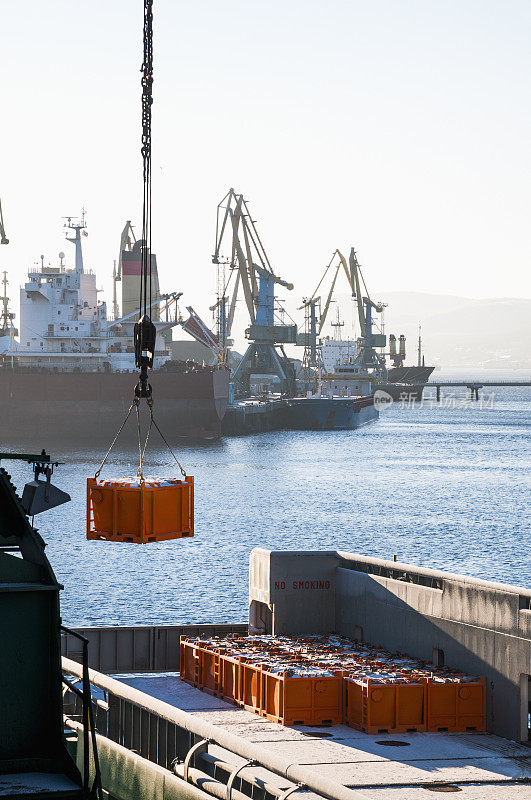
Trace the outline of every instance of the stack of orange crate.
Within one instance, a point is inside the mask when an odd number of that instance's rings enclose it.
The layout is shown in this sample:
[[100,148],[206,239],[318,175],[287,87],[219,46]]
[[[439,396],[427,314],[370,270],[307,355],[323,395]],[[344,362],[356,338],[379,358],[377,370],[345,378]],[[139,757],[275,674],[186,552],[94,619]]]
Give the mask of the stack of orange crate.
[[243,707],[269,719],[285,725],[302,724],[306,725],[339,724],[343,720],[342,699],[342,671],[330,673],[325,669],[313,668],[307,665],[296,673],[281,661],[275,662],[264,660],[251,653],[238,654],[223,647],[218,647],[210,641],[191,640],[181,637],[181,679],[202,690]]
[[423,731],[482,731],[486,730],[485,679],[469,677],[445,667],[440,668],[426,662],[399,654],[392,654],[382,648],[336,636],[278,637],[267,636],[245,637],[233,635],[225,638],[181,639],[181,678],[192,685],[283,725],[321,725],[343,723],[368,733]]

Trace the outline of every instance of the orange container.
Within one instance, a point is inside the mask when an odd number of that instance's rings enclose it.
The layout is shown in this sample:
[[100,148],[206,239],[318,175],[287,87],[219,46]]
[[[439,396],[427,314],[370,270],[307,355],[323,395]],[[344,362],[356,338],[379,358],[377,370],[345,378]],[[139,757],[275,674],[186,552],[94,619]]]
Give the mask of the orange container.
[[344,695],[345,721],[347,725],[370,734],[398,732],[417,732],[426,731],[426,702],[427,688],[425,682],[400,682],[390,680],[386,682],[367,680],[347,676],[344,681]]
[[132,477],[113,480],[99,480],[92,478],[87,479],[87,539],[96,539],[123,542],[145,543],[194,536],[194,477],[188,476],[183,480],[172,478],[147,478],[143,481]]
[[240,668],[240,659],[221,653],[220,658],[221,684],[222,697],[225,701],[235,703],[238,701],[239,695]]
[[257,664],[246,663],[242,657],[239,664],[239,676],[237,701],[247,709],[255,712],[260,713],[262,708],[262,670],[261,665]]
[[340,724],[343,720],[342,675],[312,677],[290,676],[286,673],[282,674],[273,674],[263,670],[262,675],[262,716],[284,725],[325,725]]
[[222,697],[222,687],[221,682],[222,678],[220,664],[220,654],[208,648],[201,648],[200,652],[201,666],[201,688],[208,693],[218,697]]
[[485,677],[472,680],[449,681],[428,679],[427,684],[427,730],[432,731],[450,731],[454,732],[481,731],[486,731],[486,680]]
[[182,680],[192,685],[197,687],[201,685],[201,669],[202,665],[201,660],[201,649],[193,643],[181,637],[180,646],[180,676]]

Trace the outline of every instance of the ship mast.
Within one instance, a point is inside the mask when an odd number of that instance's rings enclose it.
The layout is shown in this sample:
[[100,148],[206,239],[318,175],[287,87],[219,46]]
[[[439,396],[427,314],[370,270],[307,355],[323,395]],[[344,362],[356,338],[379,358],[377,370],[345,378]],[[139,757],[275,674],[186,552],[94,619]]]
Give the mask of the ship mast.
[[0,315],[0,334],[5,335],[10,327],[13,316],[9,311],[8,302],[9,304],[9,299],[7,295],[7,287],[8,283],[7,276],[7,271],[3,271],[3,277],[2,281],[3,289],[3,295],[0,299],[2,302],[2,311]]
[[[3,295],[0,299],[2,302],[2,312],[0,316],[0,333],[4,336],[10,326],[13,315],[9,313],[8,304],[9,299],[7,296],[7,272],[4,270],[2,283],[3,285]],[[0,203],[0,244],[6,245],[9,243],[9,239],[7,238],[4,226],[1,202]]]
[[85,209],[82,209],[81,220],[75,220],[71,217],[64,217],[67,221],[64,226],[66,228],[75,231],[74,237],[70,237],[66,234],[66,239],[75,245],[75,271],[79,273],[84,273],[83,263],[83,259],[81,241],[81,231],[87,227],[85,221]]
[[336,309],[336,322],[331,323],[331,327],[335,328],[334,333],[334,341],[341,341],[341,329],[344,325],[344,321],[340,321],[340,310],[338,305]]

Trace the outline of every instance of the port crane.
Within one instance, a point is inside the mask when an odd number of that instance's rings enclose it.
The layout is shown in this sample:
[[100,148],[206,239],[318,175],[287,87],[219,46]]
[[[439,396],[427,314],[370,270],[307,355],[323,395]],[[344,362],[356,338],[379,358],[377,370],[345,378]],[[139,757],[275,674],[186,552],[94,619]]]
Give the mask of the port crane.
[[[354,246],[350,251],[348,262],[339,248],[334,251],[311,297],[304,300],[299,310],[304,309],[306,314],[306,329],[304,334],[298,338],[297,345],[305,347],[304,361],[310,366],[318,366],[317,345],[326,321],[340,271],[344,272],[353,298],[356,303],[361,334],[359,344],[358,362],[365,367],[376,369],[385,379],[387,372],[384,357],[377,353],[375,348],[386,346],[386,336],[382,333],[373,333],[373,311],[381,314],[386,304],[371,299]],[[328,274],[332,276],[330,288],[323,307],[321,309],[321,298],[318,294]]]
[[[13,326],[14,313],[9,311],[9,298],[7,295],[7,286],[9,282],[7,278],[7,271],[4,270],[2,280],[3,294],[0,298],[2,304],[2,308],[0,314],[0,336],[6,336]],[[16,331],[13,332],[16,336]]]
[[[11,336],[16,335],[17,331],[13,327],[14,314],[9,311],[9,298],[7,294],[7,287],[8,283],[7,276],[7,271],[4,270],[2,280],[3,294],[0,298],[2,305],[0,313],[0,336],[4,337],[10,334]],[[0,244],[5,245],[9,244],[9,240],[6,235],[3,218],[2,206],[0,200]]]
[[9,244],[9,240],[6,235],[3,218],[3,214],[2,210],[1,201],[0,202],[0,244],[5,245]]
[[121,234],[120,241],[118,264],[114,260],[113,275],[113,314],[115,321],[120,317],[117,296],[117,282],[122,280],[123,259],[122,255],[124,251],[131,252],[136,241],[136,237],[133,231],[133,227],[130,220],[127,220]]
[[[241,288],[249,317],[250,324],[245,333],[250,343],[232,378],[235,396],[244,396],[250,394],[251,374],[274,375],[279,379],[281,393],[295,394],[295,369],[284,350],[284,344],[297,344],[297,325],[287,324],[275,317],[275,289],[277,285],[292,291],[294,285],[276,276],[244,197],[231,188],[218,205],[217,214],[215,247],[212,261],[218,268],[218,292],[217,303],[210,309],[216,312],[218,325],[218,340],[225,351],[232,342],[230,338],[238,294]],[[225,258],[220,254],[226,237],[230,237],[230,257]],[[231,282],[233,282],[230,304],[228,294]]]

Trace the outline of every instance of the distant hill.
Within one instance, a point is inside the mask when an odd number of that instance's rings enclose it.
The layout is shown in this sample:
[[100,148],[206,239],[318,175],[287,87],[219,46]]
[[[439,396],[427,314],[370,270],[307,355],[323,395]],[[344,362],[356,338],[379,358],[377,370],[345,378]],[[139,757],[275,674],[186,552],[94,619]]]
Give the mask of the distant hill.
[[[373,298],[388,303],[385,313],[385,333],[406,334],[407,363],[416,363],[417,355],[418,325],[422,326],[423,349],[427,363],[448,367],[461,366],[476,366],[498,368],[531,368],[531,299],[501,298],[480,299],[476,300],[464,297],[407,292],[373,292]],[[347,295],[339,295],[341,314],[347,323],[352,319],[351,299]]]

